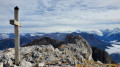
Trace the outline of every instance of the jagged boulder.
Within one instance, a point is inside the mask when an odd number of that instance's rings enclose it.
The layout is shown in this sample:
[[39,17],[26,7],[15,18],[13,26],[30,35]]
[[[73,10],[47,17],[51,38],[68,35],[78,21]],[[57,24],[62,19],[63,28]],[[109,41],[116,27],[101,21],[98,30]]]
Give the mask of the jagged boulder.
[[69,44],[69,43],[74,45],[69,45],[70,49],[72,49],[72,51],[77,52],[77,53],[82,55],[85,59],[90,60],[92,60],[92,50],[90,46],[86,40],[79,35],[78,36],[74,36],[72,34],[68,35],[67,35],[65,39],[65,43]]
[[27,61],[23,59],[20,64],[19,66],[22,67],[32,67],[32,63]]

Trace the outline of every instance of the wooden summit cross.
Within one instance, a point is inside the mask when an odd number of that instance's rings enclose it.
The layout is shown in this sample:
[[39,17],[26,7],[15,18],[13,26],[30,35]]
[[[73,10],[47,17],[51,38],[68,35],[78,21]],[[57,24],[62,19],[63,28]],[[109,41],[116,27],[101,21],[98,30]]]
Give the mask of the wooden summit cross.
[[22,25],[19,21],[19,8],[16,6],[14,9],[14,20],[10,20],[10,24],[13,25],[14,25],[15,35],[15,64],[18,65],[20,61],[20,42],[19,29],[19,25],[21,28]]

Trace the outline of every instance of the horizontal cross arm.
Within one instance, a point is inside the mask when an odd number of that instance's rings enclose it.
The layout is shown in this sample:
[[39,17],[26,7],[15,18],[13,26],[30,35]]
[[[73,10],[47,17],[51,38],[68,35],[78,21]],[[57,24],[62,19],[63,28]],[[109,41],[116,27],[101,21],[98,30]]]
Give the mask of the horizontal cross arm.
[[13,25],[17,25],[21,27],[22,25],[22,24],[15,20],[10,20],[10,24]]

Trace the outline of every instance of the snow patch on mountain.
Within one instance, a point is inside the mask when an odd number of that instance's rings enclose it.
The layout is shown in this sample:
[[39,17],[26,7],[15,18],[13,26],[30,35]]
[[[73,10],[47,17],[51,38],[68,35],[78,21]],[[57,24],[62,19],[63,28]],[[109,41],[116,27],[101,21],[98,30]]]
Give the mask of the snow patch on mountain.
[[1,33],[0,35],[0,39],[10,38],[9,37],[9,35],[4,33]]
[[120,28],[116,28],[112,29],[113,30],[109,29],[101,30],[103,34],[107,34],[107,36],[111,36],[109,35],[120,33]]
[[101,36],[103,36],[103,34],[100,30],[96,29],[91,29],[89,30],[83,29],[79,30],[74,31],[77,33],[87,32],[85,33],[93,34]]
[[120,29],[118,28],[114,28],[114,29],[109,31],[112,32],[109,34],[113,34],[120,33]]
[[[41,33],[37,32],[35,33],[20,33],[20,37],[24,37],[37,36],[42,36],[48,33]],[[8,38],[14,38],[14,33],[0,33],[0,40]]]
[[19,35],[24,36],[42,36],[46,33],[42,33],[36,32],[38,33],[22,33]]

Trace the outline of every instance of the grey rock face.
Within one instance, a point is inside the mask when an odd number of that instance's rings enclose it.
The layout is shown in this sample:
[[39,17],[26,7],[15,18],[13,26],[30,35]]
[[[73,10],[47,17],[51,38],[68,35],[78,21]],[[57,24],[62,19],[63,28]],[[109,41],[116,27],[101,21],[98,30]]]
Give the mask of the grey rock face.
[[90,46],[86,40],[80,36],[78,35],[79,36],[74,36],[70,34],[71,35],[67,35],[65,39],[65,41],[68,45],[69,44],[70,43],[75,45],[69,45],[68,46],[70,50],[71,49],[75,54],[76,52],[81,55],[86,59],[89,60],[92,60],[92,50]]
[[[79,53],[79,49],[77,48],[80,48],[75,45],[77,44],[70,44],[64,45],[64,44],[60,47],[59,48],[55,48],[51,45],[43,45],[37,46],[37,45],[25,47],[23,47],[20,49],[21,55],[21,61],[18,67],[28,67],[44,65],[40,63],[44,63],[46,65],[59,65],[57,66],[64,65],[62,66],[66,65],[64,66],[68,65],[71,66],[75,65],[75,61],[79,61],[76,63],[82,63],[85,58],[84,58],[82,54]],[[3,61],[3,65],[10,65],[7,67],[11,66],[15,67],[14,62],[14,49],[12,48],[11,48],[6,51],[10,50],[9,52],[5,52],[0,55],[0,59],[1,61],[0,60],[1,64]],[[64,46],[62,51],[61,49],[62,49],[61,47]],[[74,47],[74,48],[71,47],[75,46]]]
[[44,63],[40,63],[36,66],[41,67],[42,67],[46,64]]
[[[65,39],[65,41],[59,41],[46,37],[34,40],[34,41],[26,45],[27,46],[31,46],[33,43],[33,45],[36,44],[40,45],[45,44],[46,45],[50,43],[52,45],[54,46],[52,47],[56,47],[55,48],[61,46],[63,44],[66,46],[68,44],[72,44],[68,46],[67,46],[66,50],[68,48],[70,48],[67,50],[70,50],[78,54],[82,55],[85,59],[90,60],[92,60],[92,50],[90,46],[86,40],[80,36],[67,35]],[[65,49],[66,48],[62,48],[59,50],[63,50],[61,49],[65,50]],[[74,44],[76,45],[71,45]],[[54,50],[54,48],[52,49]]]
[[22,67],[32,67],[32,66],[31,62],[25,61],[27,60],[22,60],[19,66]]
[[3,67],[10,67],[10,65],[11,65],[15,62],[13,61],[14,57],[14,49],[12,48],[11,48],[7,49],[7,50],[2,52],[2,54],[0,54],[0,62],[3,62]]

